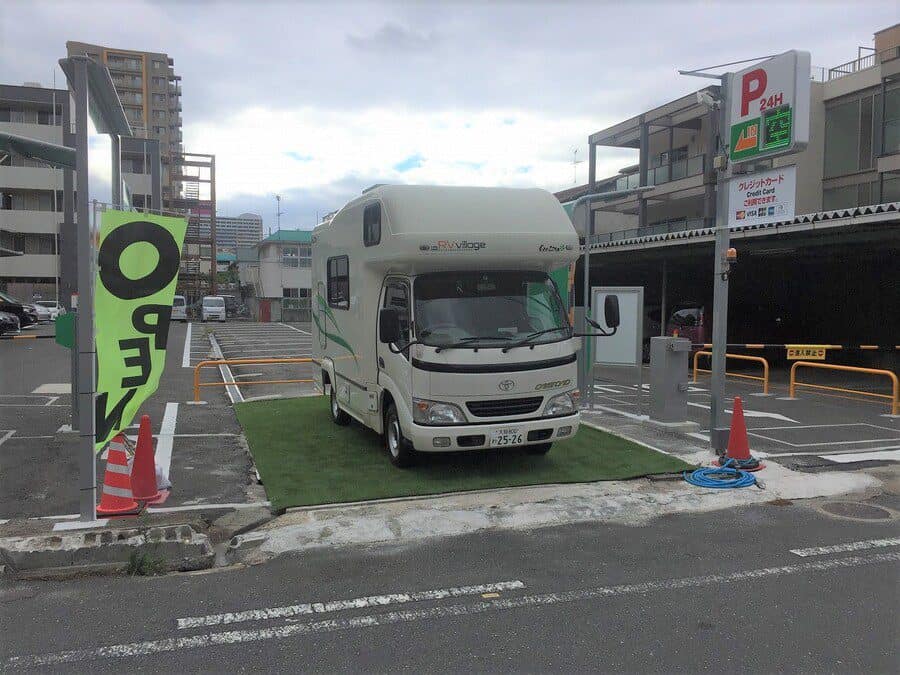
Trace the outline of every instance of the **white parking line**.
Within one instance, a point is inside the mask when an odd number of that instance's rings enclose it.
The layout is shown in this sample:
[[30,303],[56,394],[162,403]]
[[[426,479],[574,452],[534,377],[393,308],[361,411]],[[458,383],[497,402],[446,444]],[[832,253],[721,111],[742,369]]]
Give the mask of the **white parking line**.
[[862,452],[843,454],[827,455],[828,460],[840,463],[849,463],[865,461],[900,461],[900,448],[899,450],[876,452]]
[[278,324],[284,327],[306,335],[312,335],[310,332],[302,330],[292,326],[287,325],[283,323]]
[[[243,397],[238,386],[225,386],[226,393],[233,404],[243,402]],[[219,366],[220,373],[225,383],[233,383],[234,379],[229,366],[224,364]],[[214,353],[218,359],[224,359],[224,356],[216,340],[215,336],[211,333],[209,338]]]
[[900,545],[900,538],[888,538],[884,539],[873,539],[846,543],[828,546],[814,547],[799,549],[791,549],[790,552],[801,557],[824,555],[835,553],[839,553],[854,552],[874,548],[878,548],[896,546]]
[[657,592],[735,584],[743,588],[754,581],[802,573],[811,573],[883,563],[900,562],[900,552],[888,553],[804,562],[798,564],[720,574],[600,587],[463,604],[445,605],[421,609],[359,615],[345,618],[274,626],[260,629],[201,634],[187,637],[171,638],[31,655],[14,656],[6,660],[5,668],[20,669],[101,659],[136,657],[198,648],[230,645],[355,629],[481,614],[530,607],[538,607],[610,597],[647,594]]
[[361,597],[354,599],[315,603],[308,603],[246,611],[176,619],[179,630],[241,622],[276,619],[320,613],[327,613],[351,609],[358,609],[465,596],[525,588],[525,584],[517,580],[477,585],[433,590]]
[[179,404],[175,402],[167,402],[165,408],[160,430],[158,437],[155,455],[156,465],[160,467],[164,485],[169,483],[169,474],[171,462],[173,445],[173,438],[175,431]]
[[188,323],[183,350],[182,367],[190,367],[191,342],[192,334],[192,323]]

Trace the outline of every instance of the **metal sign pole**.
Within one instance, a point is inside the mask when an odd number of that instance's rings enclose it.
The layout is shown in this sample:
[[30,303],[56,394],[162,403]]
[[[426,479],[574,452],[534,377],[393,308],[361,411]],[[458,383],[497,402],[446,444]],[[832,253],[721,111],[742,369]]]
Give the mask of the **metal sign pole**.
[[726,72],[721,78],[719,126],[719,145],[717,154],[724,159],[726,165],[717,172],[716,225],[713,286],[714,290],[713,311],[712,363],[711,367],[710,440],[713,450],[725,451],[729,430],[724,424],[725,375],[726,361],[728,297],[729,286],[725,258],[729,245],[728,219],[729,215],[729,181],[731,177],[731,167],[727,160],[726,146],[729,129],[729,103],[728,99],[731,74]]
[[76,140],[76,178],[78,193],[75,225],[78,230],[76,249],[78,308],[76,316],[76,328],[78,357],[77,370],[78,425],[79,435],[78,455],[79,477],[79,511],[81,520],[88,521],[96,519],[96,464],[94,448],[95,438],[94,394],[95,384],[95,347],[93,329],[93,288],[92,271],[93,247],[88,197],[89,192],[88,139],[88,86],[87,65],[85,61],[77,60],[74,66],[74,89]]

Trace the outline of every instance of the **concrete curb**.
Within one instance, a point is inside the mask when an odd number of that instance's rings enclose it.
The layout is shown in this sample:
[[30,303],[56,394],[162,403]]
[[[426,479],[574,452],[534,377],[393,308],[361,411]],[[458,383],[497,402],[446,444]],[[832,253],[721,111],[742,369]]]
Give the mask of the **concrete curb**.
[[7,573],[22,576],[79,574],[123,570],[133,556],[142,554],[159,563],[167,571],[187,571],[209,568],[214,562],[214,552],[208,537],[187,524],[158,527],[136,528],[106,528],[75,532],[63,532],[30,536],[0,538],[0,559]]

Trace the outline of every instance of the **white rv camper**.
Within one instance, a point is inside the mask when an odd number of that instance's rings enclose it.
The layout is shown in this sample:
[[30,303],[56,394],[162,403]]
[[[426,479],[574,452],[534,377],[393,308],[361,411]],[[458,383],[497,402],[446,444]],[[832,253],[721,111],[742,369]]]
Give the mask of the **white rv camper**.
[[346,425],[353,418],[383,435],[393,464],[406,466],[416,453],[524,446],[536,453],[546,453],[554,441],[572,436],[579,427],[576,355],[581,340],[574,335],[558,291],[548,273],[572,263],[578,254],[578,236],[559,202],[546,190],[526,189],[387,185],[374,187],[342,208],[330,222],[315,229],[312,238],[314,299],[314,353],[322,388],[330,397],[333,422]]

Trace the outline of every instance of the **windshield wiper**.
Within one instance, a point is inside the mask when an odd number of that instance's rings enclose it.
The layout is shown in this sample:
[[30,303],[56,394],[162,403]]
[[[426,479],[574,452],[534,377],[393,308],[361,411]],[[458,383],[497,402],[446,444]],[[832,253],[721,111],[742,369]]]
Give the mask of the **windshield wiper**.
[[439,353],[444,350],[468,346],[472,346],[472,343],[479,340],[509,340],[510,338],[506,336],[471,336],[469,337],[463,338],[456,342],[448,345],[437,346],[436,353]]
[[547,333],[564,330],[568,330],[568,326],[560,326],[531,333],[521,340],[513,344],[509,345],[503,347],[502,352],[505,353],[514,348],[527,345],[535,338]]

